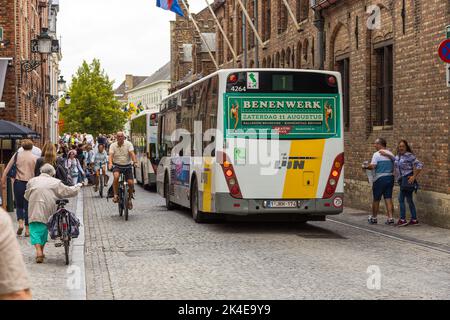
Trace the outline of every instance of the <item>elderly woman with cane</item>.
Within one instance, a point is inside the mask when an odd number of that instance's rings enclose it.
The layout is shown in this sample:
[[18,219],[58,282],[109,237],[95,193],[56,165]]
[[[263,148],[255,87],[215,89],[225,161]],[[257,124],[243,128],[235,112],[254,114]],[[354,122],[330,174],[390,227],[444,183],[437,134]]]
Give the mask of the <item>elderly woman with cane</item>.
[[51,215],[55,213],[57,209],[56,200],[66,198],[75,197],[81,188],[81,184],[71,187],[65,185],[59,180],[55,178],[55,170],[53,166],[49,164],[44,164],[40,170],[41,174],[28,182],[25,197],[29,203],[29,212],[30,230],[31,244],[35,246],[36,252],[36,263],[43,263],[45,257],[44,252],[44,248],[48,238],[48,230],[47,223]]

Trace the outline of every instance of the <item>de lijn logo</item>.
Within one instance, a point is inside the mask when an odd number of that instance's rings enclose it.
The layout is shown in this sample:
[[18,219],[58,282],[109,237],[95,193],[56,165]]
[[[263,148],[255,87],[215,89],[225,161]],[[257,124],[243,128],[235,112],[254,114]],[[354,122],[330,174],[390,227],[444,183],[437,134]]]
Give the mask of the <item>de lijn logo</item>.
[[250,89],[259,89],[259,73],[257,72],[249,72],[247,75],[247,88]]

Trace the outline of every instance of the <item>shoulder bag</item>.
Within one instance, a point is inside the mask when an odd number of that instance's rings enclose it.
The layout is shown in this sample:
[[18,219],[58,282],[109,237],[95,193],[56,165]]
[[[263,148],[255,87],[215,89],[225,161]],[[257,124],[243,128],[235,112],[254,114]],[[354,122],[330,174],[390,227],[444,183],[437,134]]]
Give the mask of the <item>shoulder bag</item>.
[[413,184],[410,184],[408,180],[414,174],[410,174],[406,176],[403,176],[401,169],[401,165],[400,163],[401,157],[399,157],[399,162],[398,166],[400,175],[398,182],[400,186],[401,191],[406,192],[410,192],[417,191],[419,187],[417,180],[415,180]]
[[7,177],[12,178],[10,179],[15,179],[17,174],[17,162],[18,152],[16,152],[14,156],[14,162],[9,171],[8,172]]

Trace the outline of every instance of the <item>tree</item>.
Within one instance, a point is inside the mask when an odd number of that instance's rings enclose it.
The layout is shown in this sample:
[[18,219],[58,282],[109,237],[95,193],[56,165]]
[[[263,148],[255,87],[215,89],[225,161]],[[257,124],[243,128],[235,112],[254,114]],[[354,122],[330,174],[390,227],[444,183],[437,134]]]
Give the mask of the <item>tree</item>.
[[71,98],[71,104],[61,106],[60,118],[64,121],[63,132],[84,132],[96,135],[100,133],[110,133],[122,130],[126,121],[126,114],[122,109],[119,102],[115,99],[113,89],[113,81],[110,81],[105,71],[101,69],[100,60],[94,59],[90,65],[84,60],[73,79],[68,93]]

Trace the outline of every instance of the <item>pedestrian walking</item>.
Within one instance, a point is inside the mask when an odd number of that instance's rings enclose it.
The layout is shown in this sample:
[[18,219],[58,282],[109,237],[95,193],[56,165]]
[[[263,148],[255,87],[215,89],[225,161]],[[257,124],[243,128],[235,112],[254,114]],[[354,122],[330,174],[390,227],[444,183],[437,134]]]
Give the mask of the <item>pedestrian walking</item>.
[[85,176],[84,170],[83,170],[79,160],[76,158],[77,152],[76,150],[70,150],[68,154],[68,158],[65,163],[65,165],[69,172],[72,178],[72,182],[75,186],[78,183],[80,174],[82,175],[80,176]]
[[36,162],[34,176],[39,176],[40,174],[40,169],[44,164],[48,163],[55,167],[57,158],[56,151],[54,148],[53,144],[49,143],[51,142],[46,142],[43,147],[42,150],[42,156],[38,158]]
[[[44,152],[39,148],[33,145],[32,150],[32,154],[36,156],[38,158],[42,156],[42,152]],[[18,150],[19,153],[23,152],[24,150],[23,146],[22,148],[21,146]]]
[[31,300],[30,282],[20,248],[15,235],[14,234],[13,225],[9,214],[0,207],[0,288],[0,300]]
[[56,147],[48,141],[43,148],[43,157],[37,159],[35,169],[35,176],[39,176],[41,167],[45,164],[51,164],[55,169],[56,173],[55,178],[61,180],[64,184],[69,186],[73,185],[72,180],[69,176],[68,171],[64,165],[64,161],[65,161],[63,157],[58,157],[56,151]]
[[[411,148],[406,140],[401,140],[398,144],[396,157],[391,157],[389,153],[385,153],[384,150],[380,151],[381,154],[389,157],[394,161],[395,169],[395,175],[400,188],[399,198],[398,196],[400,211],[400,218],[397,224],[398,226],[417,225],[419,224],[416,208],[413,199],[413,193],[418,191],[419,186],[417,180],[417,178],[423,168],[423,163],[419,161],[412,151]],[[408,203],[411,216],[411,220],[407,223],[406,216],[405,198]]]
[[388,218],[386,222],[387,225],[394,225],[395,221],[393,217],[393,203],[392,198],[394,183],[394,161],[391,159],[395,156],[387,149],[387,144],[386,140],[382,138],[377,138],[374,144],[375,149],[377,150],[373,155],[371,163],[367,166],[363,166],[363,169],[374,170],[375,174],[373,180],[373,195],[372,214],[368,219],[369,224],[378,224],[377,218],[381,199],[384,197]]
[[6,178],[9,176],[15,180],[13,185],[16,208],[16,213],[19,226],[17,231],[17,235],[21,235],[25,226],[25,237],[29,237],[28,203],[24,198],[24,194],[26,189],[26,185],[30,179],[34,177],[34,173],[37,157],[32,152],[33,142],[27,139],[22,141],[22,145],[23,151],[15,154],[9,162],[2,176],[2,186],[6,185]]
[[48,239],[48,230],[47,223],[51,215],[55,213],[57,209],[56,200],[66,198],[76,197],[81,187],[81,184],[71,187],[65,185],[58,179],[54,178],[56,172],[54,167],[49,164],[44,164],[40,170],[41,174],[28,182],[25,197],[29,202],[30,237],[31,243],[36,248],[36,263],[43,263],[45,258],[44,249]]

